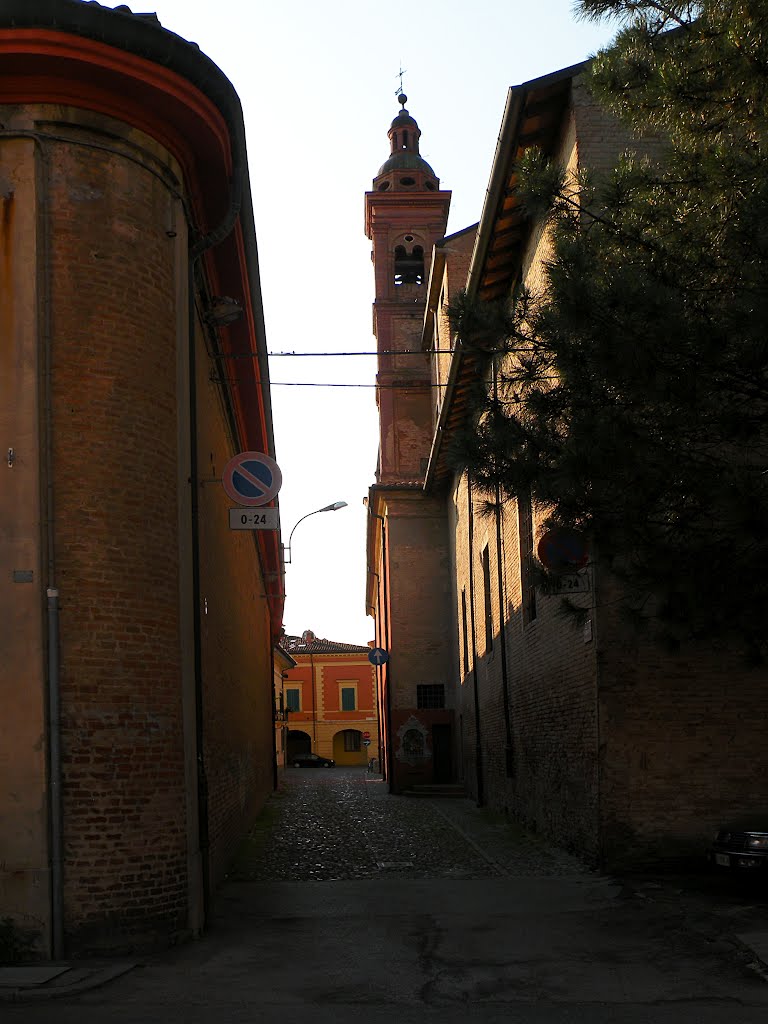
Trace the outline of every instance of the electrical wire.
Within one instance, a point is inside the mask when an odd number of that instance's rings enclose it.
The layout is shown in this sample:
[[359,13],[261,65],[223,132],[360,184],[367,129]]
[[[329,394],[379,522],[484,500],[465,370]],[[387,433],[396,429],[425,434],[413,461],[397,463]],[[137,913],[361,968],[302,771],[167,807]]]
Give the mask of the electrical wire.
[[[269,352],[265,353],[269,358],[292,357],[302,357],[317,358],[324,357],[377,356],[391,356],[412,355],[426,357],[430,357],[434,355],[455,355],[460,350],[465,354],[470,354],[476,351],[480,352],[484,355],[503,354],[511,352],[524,352],[528,349],[507,348],[500,350],[490,349],[474,350],[465,346],[458,346],[449,349],[389,350],[331,352],[299,352],[293,351]],[[262,354],[254,351],[222,353],[220,359],[256,358]]]
[[[425,383],[400,383],[396,384],[317,382],[281,382],[269,381],[269,387],[303,387],[320,388],[324,387],[347,388],[376,388],[380,390],[405,390],[412,389],[445,388],[447,384]],[[209,377],[210,383],[221,384],[232,384],[249,383],[245,379],[233,377],[221,378],[212,373]]]
[[[267,356],[271,358],[286,357],[338,357],[361,356],[406,355],[430,356],[436,354],[454,354],[457,349],[434,349],[420,350],[399,350],[328,352],[299,352],[293,351],[267,352]],[[223,354],[222,358],[255,358],[259,353],[249,351]]]

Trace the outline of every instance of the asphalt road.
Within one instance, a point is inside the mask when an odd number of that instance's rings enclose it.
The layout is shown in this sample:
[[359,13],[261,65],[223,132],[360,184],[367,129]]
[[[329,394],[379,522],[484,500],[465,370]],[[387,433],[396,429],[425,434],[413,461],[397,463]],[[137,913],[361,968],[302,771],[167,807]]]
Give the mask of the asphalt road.
[[243,847],[231,874],[217,895],[213,925],[200,941],[144,959],[116,980],[73,997],[0,1005],[1,1024],[29,1021],[39,1024],[252,1024],[256,1022],[398,1022],[567,1024],[763,1024],[768,1018],[768,984],[759,961],[735,936],[745,923],[766,927],[766,906],[762,897],[658,879],[614,879],[591,873],[574,859],[462,800],[392,798],[381,781],[358,770],[288,769],[284,785]]

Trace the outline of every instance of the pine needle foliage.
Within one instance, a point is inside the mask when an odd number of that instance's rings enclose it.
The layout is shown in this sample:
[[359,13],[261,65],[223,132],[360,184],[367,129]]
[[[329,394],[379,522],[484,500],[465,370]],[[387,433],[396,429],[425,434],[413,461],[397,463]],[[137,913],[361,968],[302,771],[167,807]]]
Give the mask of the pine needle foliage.
[[582,0],[577,11],[585,18],[615,17],[622,25],[612,45],[594,58],[587,84],[595,97],[640,136],[664,139],[655,162],[627,151],[602,180],[569,179],[539,153],[529,151],[518,166],[521,200],[528,218],[551,221],[554,248],[546,266],[546,286],[537,294],[520,287],[509,303],[486,305],[461,296],[448,311],[464,348],[485,354],[484,385],[477,394],[472,424],[460,440],[457,458],[480,486],[508,497],[529,491],[552,522],[583,530],[622,583],[627,610],[672,644],[690,641],[734,644],[759,659],[768,651],[768,85],[768,3],[755,0],[688,3],[646,3]]

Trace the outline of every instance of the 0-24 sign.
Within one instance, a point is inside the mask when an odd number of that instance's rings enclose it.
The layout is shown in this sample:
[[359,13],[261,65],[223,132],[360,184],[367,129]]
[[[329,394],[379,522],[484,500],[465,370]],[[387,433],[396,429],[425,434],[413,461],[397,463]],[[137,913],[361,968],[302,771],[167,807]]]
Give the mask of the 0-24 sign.
[[230,508],[229,513],[229,529],[254,530],[277,530],[279,525],[277,508]]

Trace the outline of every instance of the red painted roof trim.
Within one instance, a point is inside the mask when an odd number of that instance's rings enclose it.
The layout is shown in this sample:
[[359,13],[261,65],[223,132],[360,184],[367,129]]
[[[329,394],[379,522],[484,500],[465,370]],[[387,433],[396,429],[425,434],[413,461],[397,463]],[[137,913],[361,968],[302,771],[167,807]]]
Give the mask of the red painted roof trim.
[[[233,161],[233,135],[221,110],[200,89],[177,72],[144,57],[75,33],[40,27],[0,29],[0,92],[4,103],[61,103],[116,118],[146,133],[167,148],[181,165],[199,232],[203,235],[217,226],[228,208]],[[242,222],[238,221],[229,236],[205,253],[206,268],[220,293],[240,298],[246,313],[242,320],[221,333],[228,350],[254,352],[267,347],[259,337]],[[237,360],[237,379],[230,384],[238,427],[246,449],[270,452],[271,426],[268,422],[258,357]],[[262,533],[257,538],[265,574],[270,608],[273,636],[278,637],[283,623],[282,564],[279,535]],[[277,580],[277,586],[270,586],[269,579]]]

